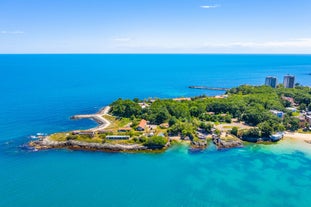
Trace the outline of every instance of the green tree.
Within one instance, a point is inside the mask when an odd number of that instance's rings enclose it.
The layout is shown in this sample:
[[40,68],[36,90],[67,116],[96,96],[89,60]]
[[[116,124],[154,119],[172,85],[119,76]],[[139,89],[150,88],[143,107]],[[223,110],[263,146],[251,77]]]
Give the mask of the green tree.
[[230,132],[232,135],[238,136],[238,127],[233,127]]
[[306,110],[307,107],[305,103],[303,103],[299,105],[299,110]]
[[198,117],[201,113],[199,109],[197,108],[199,107],[193,106],[188,110],[190,111],[190,115],[196,117]]
[[126,100],[118,99],[118,100],[112,103],[111,106],[111,110],[113,115],[123,117],[129,118],[134,115],[135,116],[139,116],[141,113],[141,108],[138,103],[133,102],[135,101],[130,100]]
[[160,136],[154,136],[149,138],[148,138],[146,142],[145,143],[146,146],[153,147],[158,147],[163,148],[166,144],[168,140],[167,139],[167,138]]
[[266,121],[267,122],[260,123],[258,126],[261,131],[261,136],[264,137],[268,137],[273,134],[274,130],[273,132],[273,127]]
[[245,137],[257,138],[261,137],[261,134],[259,128],[251,128],[248,130],[244,131],[242,136]]
[[177,119],[175,116],[173,116],[169,119],[168,124],[169,122],[169,126],[172,126],[177,123],[178,120]]
[[199,126],[199,127],[205,131],[207,133],[211,133],[211,131],[213,127],[213,125],[209,123],[207,123],[201,122]]
[[299,120],[300,119],[296,118],[291,117],[288,121],[286,127],[288,130],[295,131],[299,129]]
[[136,103],[139,103],[141,101],[137,98],[135,98],[132,100]]
[[227,123],[231,123],[232,122],[232,118],[231,115],[228,115],[224,117],[224,121]]
[[160,124],[168,120],[170,116],[170,115],[166,109],[163,109],[159,111],[155,116],[154,122],[157,124]]
[[251,108],[250,108],[246,111],[245,112],[242,117],[242,121],[243,119],[247,124],[255,126],[260,123],[264,121],[265,117],[264,116],[264,110],[260,107],[253,107]]

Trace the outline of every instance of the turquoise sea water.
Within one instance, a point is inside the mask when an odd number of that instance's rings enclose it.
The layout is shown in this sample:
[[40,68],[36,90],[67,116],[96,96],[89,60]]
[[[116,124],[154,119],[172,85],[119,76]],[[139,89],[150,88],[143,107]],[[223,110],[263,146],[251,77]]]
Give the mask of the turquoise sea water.
[[249,145],[244,148],[225,151],[217,151],[211,148],[201,153],[189,153],[186,147],[180,146],[161,154],[136,154],[114,153],[75,152],[66,150],[31,152],[19,147],[28,141],[28,136],[37,132],[49,133],[96,126],[91,120],[70,121],[69,117],[75,114],[94,112],[103,106],[120,97],[133,98],[194,96],[202,94],[215,95],[220,92],[187,89],[188,85],[205,85],[213,87],[231,87],[246,83],[258,85],[263,84],[265,76],[274,75],[280,79],[288,73],[296,75],[297,82],[311,86],[311,56],[294,55],[119,55],[0,55],[0,86],[1,90],[0,115],[0,207],[41,206],[189,206],[311,206],[311,146],[301,143],[286,141],[270,146]]

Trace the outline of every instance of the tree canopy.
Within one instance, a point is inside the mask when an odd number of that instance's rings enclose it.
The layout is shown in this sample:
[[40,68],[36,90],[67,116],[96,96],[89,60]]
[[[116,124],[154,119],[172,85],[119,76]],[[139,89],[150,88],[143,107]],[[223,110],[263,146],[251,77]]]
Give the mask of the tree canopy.
[[[273,88],[266,86],[257,86],[243,85],[226,91],[227,96],[223,98],[207,97],[206,96],[196,97],[191,100],[179,101],[175,101],[171,99],[158,99],[148,103],[148,107],[143,108],[139,106],[138,99],[130,100],[119,99],[111,104],[112,110],[112,114],[116,116],[131,118],[136,120],[142,119],[146,119],[152,124],[170,123],[168,132],[172,134],[179,134],[191,137],[195,136],[195,129],[200,126],[200,123],[217,122],[230,122],[233,117],[251,126],[257,127],[255,131],[251,131],[250,133],[257,136],[257,131],[264,136],[269,136],[273,133],[283,129],[291,130],[295,130],[299,128],[299,120],[291,114],[293,113],[285,109],[292,104],[287,98],[292,98],[295,104],[301,107],[299,109],[311,109],[311,88],[298,85],[293,89],[281,87]],[[270,110],[276,110],[285,112],[286,116],[282,119],[271,113]]]

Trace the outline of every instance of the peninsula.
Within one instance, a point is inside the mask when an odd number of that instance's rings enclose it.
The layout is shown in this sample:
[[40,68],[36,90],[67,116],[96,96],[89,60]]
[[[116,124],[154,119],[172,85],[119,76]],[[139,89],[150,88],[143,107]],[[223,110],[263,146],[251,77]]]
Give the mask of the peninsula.
[[76,150],[109,151],[124,151],[128,152],[147,151],[163,151],[175,143],[184,142],[188,143],[193,150],[202,149],[211,144],[215,144],[218,149],[237,147],[242,147],[244,142],[262,143],[279,141],[287,133],[299,132],[311,136],[310,130],[311,118],[311,87],[297,86],[293,88],[285,88],[281,85],[276,88],[272,88],[268,86],[257,86],[243,85],[238,87],[227,90],[225,95],[213,97],[200,96],[191,98],[161,99],[152,99],[140,100],[136,98],[132,100],[118,99],[95,114],[81,115],[75,115],[71,119],[90,118],[98,122],[100,126],[86,130],[78,130],[52,134],[37,140],[32,141],[28,144],[36,150],[56,148],[64,148]]

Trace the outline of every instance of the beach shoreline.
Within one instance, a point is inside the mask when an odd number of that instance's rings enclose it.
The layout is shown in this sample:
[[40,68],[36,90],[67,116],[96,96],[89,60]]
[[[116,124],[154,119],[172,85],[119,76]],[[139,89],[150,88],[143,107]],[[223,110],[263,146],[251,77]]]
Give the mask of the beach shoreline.
[[311,134],[300,133],[296,132],[285,132],[284,134],[284,138],[286,139],[290,139],[302,141],[311,141]]

